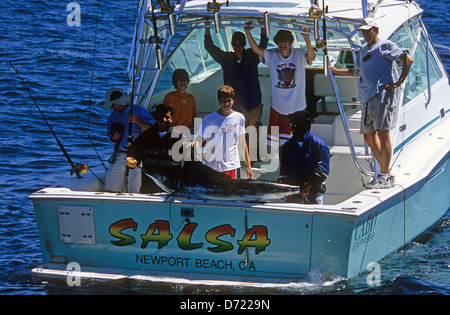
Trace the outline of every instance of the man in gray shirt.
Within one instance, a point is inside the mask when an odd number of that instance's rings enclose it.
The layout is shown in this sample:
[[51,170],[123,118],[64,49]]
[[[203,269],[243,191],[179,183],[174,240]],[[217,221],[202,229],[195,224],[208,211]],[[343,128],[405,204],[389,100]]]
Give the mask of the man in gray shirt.
[[[364,135],[364,139],[371,149],[380,166],[380,174],[370,182],[365,184],[365,188],[389,188],[395,185],[394,177],[390,173],[389,167],[392,154],[392,148],[389,131],[395,124],[395,114],[394,93],[395,89],[401,86],[406,79],[412,64],[413,60],[408,54],[391,41],[378,38],[379,28],[374,19],[366,17],[360,29],[366,42],[361,48],[356,56],[354,69],[338,69],[330,66],[330,70],[336,75],[359,76],[359,98],[362,105],[361,131]],[[393,63],[399,59],[403,64],[402,71],[397,82],[394,83],[393,72]]]

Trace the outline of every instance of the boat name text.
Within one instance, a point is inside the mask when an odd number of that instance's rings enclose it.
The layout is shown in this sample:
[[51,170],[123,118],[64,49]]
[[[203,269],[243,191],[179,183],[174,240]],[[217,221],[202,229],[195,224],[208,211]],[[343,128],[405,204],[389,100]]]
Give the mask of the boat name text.
[[[262,253],[271,242],[268,236],[268,230],[266,226],[260,225],[255,225],[245,231],[241,239],[237,241],[238,248],[237,254],[242,254],[248,248],[254,248],[256,254]],[[173,238],[173,234],[171,233],[169,221],[163,220],[157,220],[148,226],[145,234],[139,234],[141,241],[140,246],[143,250],[152,242],[156,243],[159,250],[165,247]],[[228,235],[234,238],[236,230],[229,224],[224,224],[213,227],[205,233],[204,237],[207,242],[212,245],[206,248],[209,252],[220,253],[230,251],[234,249],[233,243],[219,238]],[[123,232],[131,228],[135,233],[139,224],[130,218],[115,221],[108,230],[111,235],[119,240],[112,240],[111,243],[117,246],[127,246],[135,244],[137,235],[127,234]],[[191,239],[198,225],[195,221],[186,223],[176,239],[177,245],[181,250],[196,250],[204,247],[204,242],[193,243]]]
[[357,249],[359,247],[364,244],[368,243],[374,236],[375,232],[375,228],[377,219],[377,213],[375,210],[373,213],[368,215],[368,216],[357,222],[354,234],[354,240],[355,242],[353,246],[353,250]]

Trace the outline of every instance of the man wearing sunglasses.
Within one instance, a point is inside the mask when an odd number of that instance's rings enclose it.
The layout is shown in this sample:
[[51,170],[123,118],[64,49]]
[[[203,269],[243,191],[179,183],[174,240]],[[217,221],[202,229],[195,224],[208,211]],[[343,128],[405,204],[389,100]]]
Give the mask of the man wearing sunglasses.
[[[389,130],[395,126],[395,110],[394,97],[395,89],[401,86],[406,79],[411,67],[413,60],[407,53],[390,40],[378,39],[379,28],[374,18],[366,18],[360,28],[366,42],[356,55],[355,65],[353,69],[338,69],[334,67],[329,68],[336,75],[359,76],[359,98],[362,105],[361,133],[364,134],[364,139],[371,149],[380,166],[380,174],[364,185],[367,188],[389,188],[395,185],[394,176],[390,174],[390,163],[392,155],[392,148]],[[395,61],[400,61],[404,64],[398,80],[394,83],[393,72],[393,65]]]

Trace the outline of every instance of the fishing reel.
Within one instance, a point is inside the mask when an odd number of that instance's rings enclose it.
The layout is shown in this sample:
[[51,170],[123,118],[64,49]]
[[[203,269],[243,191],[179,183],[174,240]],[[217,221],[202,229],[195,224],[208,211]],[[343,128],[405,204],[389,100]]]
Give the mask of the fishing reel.
[[317,1],[315,1],[314,5],[311,6],[309,10],[309,17],[312,18],[317,19],[321,17],[323,12],[323,11],[318,5]]
[[223,3],[219,3],[215,0],[212,1],[214,2],[208,2],[207,5],[207,11],[219,12],[222,5],[225,4],[226,4],[227,7],[229,4],[229,0]]
[[76,163],[72,168],[70,172],[71,175],[73,175],[74,173],[78,176],[76,177],[80,177],[80,174],[85,174],[89,169],[88,165],[83,163]]
[[215,0],[212,1],[214,2],[208,2],[207,5],[207,11],[212,11],[214,16],[214,20],[215,28],[216,33],[220,33],[220,25],[219,16],[218,12],[220,11],[222,5],[225,4],[226,4],[227,7],[229,5],[229,1],[227,0],[227,1],[223,3],[219,3]]
[[160,2],[159,0],[160,8],[160,12],[168,14],[169,29],[172,36],[176,35],[175,34],[175,24],[173,16],[174,8],[175,10],[175,5],[172,5],[169,0],[168,0],[165,2],[162,0]]
[[165,1],[161,0],[159,2],[160,7],[160,11],[161,13],[165,13],[170,14],[174,12],[174,10],[175,6],[171,4],[169,0]]

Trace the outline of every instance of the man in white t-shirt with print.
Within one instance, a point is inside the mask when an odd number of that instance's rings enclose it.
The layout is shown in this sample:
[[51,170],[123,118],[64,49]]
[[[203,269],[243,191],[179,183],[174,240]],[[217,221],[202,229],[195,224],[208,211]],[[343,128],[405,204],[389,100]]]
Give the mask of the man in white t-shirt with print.
[[[290,123],[288,115],[306,108],[305,85],[305,66],[312,63],[316,56],[308,34],[311,30],[307,27],[303,27],[302,34],[306,43],[306,50],[301,48],[292,48],[291,46],[294,41],[294,36],[290,31],[282,30],[278,31],[274,38],[274,42],[278,45],[278,50],[271,50],[261,49],[256,43],[252,36],[251,32],[252,26],[248,23],[245,29],[247,37],[253,52],[257,54],[270,69],[271,79],[271,108],[269,121],[268,140],[268,144],[274,144],[283,145],[291,136],[291,132]],[[272,126],[279,126],[279,139],[271,133]]]
[[235,95],[232,86],[225,85],[219,89],[217,93],[220,109],[206,116],[196,134],[196,146],[198,147],[202,141],[206,141],[203,157],[206,165],[233,178],[237,178],[237,169],[241,168],[239,153],[243,154],[247,174],[247,178],[252,179],[252,174],[248,150],[245,139],[245,119],[243,115],[236,111],[232,110]]

